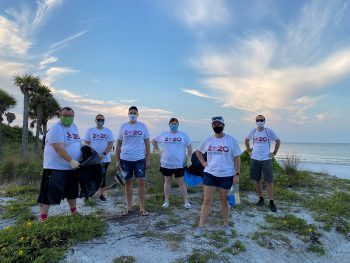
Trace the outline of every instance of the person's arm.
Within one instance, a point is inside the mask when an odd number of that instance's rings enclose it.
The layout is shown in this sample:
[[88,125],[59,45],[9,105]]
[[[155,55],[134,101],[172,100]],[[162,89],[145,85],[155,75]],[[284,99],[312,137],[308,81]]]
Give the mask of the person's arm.
[[272,151],[273,156],[276,156],[279,149],[281,143],[280,139],[276,139],[275,144],[275,148],[273,152]]
[[187,167],[190,167],[192,164],[191,160],[192,154],[192,144],[191,144],[187,146],[187,154],[186,163]]
[[110,141],[105,149],[102,154],[104,158],[109,152],[110,152],[113,146],[113,141]]
[[239,183],[240,169],[241,162],[240,160],[240,156],[238,155],[239,156],[235,156],[233,160],[234,163],[235,173],[233,180],[233,184],[235,184]]
[[251,157],[252,152],[251,151],[249,140],[250,141],[247,137],[245,140],[245,144],[247,152]]
[[120,158],[121,150],[122,140],[117,139],[119,140],[117,140],[116,149],[116,166],[117,170],[119,170],[121,166],[120,165]]
[[156,141],[154,138],[151,142],[153,146],[153,152],[155,153],[159,153],[159,149],[157,141]]
[[149,138],[145,139],[144,139],[146,154],[146,166],[147,168],[150,167],[150,142]]
[[70,164],[72,168],[78,168],[79,166],[79,162],[73,159],[72,158],[67,152],[64,147],[64,143],[63,142],[61,143],[52,143],[52,145],[54,149],[58,154],[58,155]]
[[203,157],[202,153],[197,149],[196,151],[196,155],[198,159],[202,165],[203,167],[207,167],[208,164]]

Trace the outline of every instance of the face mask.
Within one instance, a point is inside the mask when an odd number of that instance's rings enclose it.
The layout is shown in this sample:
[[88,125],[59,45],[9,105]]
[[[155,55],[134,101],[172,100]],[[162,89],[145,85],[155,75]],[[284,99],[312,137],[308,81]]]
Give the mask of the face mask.
[[176,124],[171,124],[173,125],[169,125],[170,129],[172,132],[176,132],[177,131],[179,126]]
[[217,126],[213,127],[213,131],[217,134],[219,134],[223,131],[224,127],[220,127]]
[[266,122],[257,122],[257,126],[261,128],[263,128],[265,123]]
[[73,123],[73,117],[62,117],[61,116],[60,121],[64,126],[71,126]]
[[104,120],[95,120],[96,124],[101,127],[104,125]]
[[132,121],[137,121],[137,117],[139,117],[135,114],[130,114],[129,116],[129,120]]

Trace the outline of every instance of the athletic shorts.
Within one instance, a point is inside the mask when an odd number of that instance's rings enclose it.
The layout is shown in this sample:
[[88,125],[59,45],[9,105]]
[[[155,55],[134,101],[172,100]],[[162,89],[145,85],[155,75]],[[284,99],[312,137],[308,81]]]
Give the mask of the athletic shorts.
[[126,174],[125,179],[126,180],[131,179],[135,174],[135,178],[141,178],[145,179],[146,171],[146,164],[145,159],[134,161],[121,160],[123,159],[120,160],[121,168],[124,172]]
[[104,188],[106,185],[106,176],[107,170],[109,166],[110,162],[102,162],[102,181],[101,188]]
[[251,180],[259,181],[262,179],[262,175],[265,182],[273,182],[273,176],[272,161],[271,159],[267,160],[259,161],[260,160],[251,159],[250,164],[250,176]]
[[160,170],[159,171],[165,176],[172,176],[174,173],[175,177],[176,178],[180,178],[184,176],[184,168],[168,169],[169,168],[160,167]]
[[203,177],[203,184],[206,186],[211,186],[220,188],[228,190],[231,189],[231,188],[233,184],[233,177],[235,176],[222,177],[218,177],[206,172],[204,172]]
[[78,181],[77,174],[76,170],[62,170],[48,169],[44,169],[43,172],[38,200],[38,203],[49,205],[56,205],[60,204],[61,200],[66,199],[64,198],[70,199],[74,199],[78,198],[79,194],[79,186]]

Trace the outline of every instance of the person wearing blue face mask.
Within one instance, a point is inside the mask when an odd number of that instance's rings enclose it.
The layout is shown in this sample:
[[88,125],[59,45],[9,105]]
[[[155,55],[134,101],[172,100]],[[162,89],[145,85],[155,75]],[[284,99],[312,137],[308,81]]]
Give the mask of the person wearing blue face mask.
[[169,122],[169,127],[170,131],[165,131],[160,134],[153,139],[152,143],[154,147],[154,152],[159,152],[158,144],[161,144],[163,149],[161,156],[161,164],[160,171],[164,176],[165,179],[164,184],[164,194],[165,200],[162,207],[166,208],[170,206],[169,197],[171,190],[171,185],[172,175],[174,175],[177,182],[180,190],[184,199],[184,208],[192,208],[188,200],[187,189],[183,179],[184,177],[184,168],[185,166],[189,167],[191,164],[192,148],[192,144],[190,139],[188,135],[183,132],[178,130],[179,125],[179,121],[175,118],[171,118]]
[[[277,208],[274,202],[273,193],[273,178],[272,159],[277,153],[280,146],[281,141],[272,129],[264,127],[265,125],[265,117],[262,115],[258,115],[256,118],[256,122],[257,128],[252,129],[245,139],[245,145],[248,153],[251,157],[250,166],[250,178],[256,182],[256,190],[259,197],[259,200],[256,205],[259,206],[264,206],[264,199],[262,191],[262,175],[264,176],[264,180],[267,184],[268,195],[270,200],[269,207],[272,212],[277,212]],[[270,149],[271,145],[271,141],[275,141],[274,151],[271,154]],[[251,147],[249,143],[251,140],[253,143],[253,147]]]
[[99,154],[101,161],[103,170],[102,177],[102,182],[101,186],[99,190],[99,200],[102,202],[107,202],[106,198],[104,194],[106,189],[106,182],[105,184],[106,178],[106,173],[111,160],[110,152],[113,146],[114,138],[113,134],[110,129],[104,127],[105,118],[102,114],[98,114],[95,119],[96,127],[90,128],[87,132],[84,139],[85,144],[90,146]]

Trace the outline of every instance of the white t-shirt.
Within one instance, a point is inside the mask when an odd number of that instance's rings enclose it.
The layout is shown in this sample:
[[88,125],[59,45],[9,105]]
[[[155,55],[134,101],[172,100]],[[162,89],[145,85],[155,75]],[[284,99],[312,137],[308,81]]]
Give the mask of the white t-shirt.
[[186,152],[186,148],[191,145],[191,141],[187,134],[181,131],[174,133],[169,132],[171,131],[165,131],[158,135],[155,139],[156,142],[162,144],[163,152],[161,156],[161,167],[172,169],[176,169],[185,167]]
[[81,154],[81,141],[78,130],[75,124],[73,124],[69,127],[64,126],[60,122],[56,122],[49,130],[46,135],[46,139],[44,151],[44,157],[43,168],[46,169],[69,170],[72,170],[70,164],[60,156],[52,146],[53,143],[64,143],[64,148],[67,152],[74,160],[79,161]]
[[252,148],[253,146],[252,154],[251,158],[260,161],[267,160],[271,159],[270,155],[270,151],[271,141],[274,141],[278,139],[278,138],[274,131],[269,128],[265,128],[261,131],[259,131],[255,128],[250,131],[250,132],[246,138],[253,141],[253,143]]
[[[102,129],[98,129],[94,127],[88,130],[84,138],[84,140],[89,142],[91,147],[100,155],[102,154],[107,147],[109,142],[113,142],[114,141],[114,137],[110,129],[103,127]],[[109,151],[106,156],[102,160],[102,162],[111,162],[111,158],[110,153]]]
[[202,154],[207,153],[207,160],[208,166],[203,171],[213,175],[217,177],[225,177],[234,176],[235,170],[233,158],[237,156],[241,155],[242,151],[239,146],[235,138],[229,135],[225,134],[223,138],[215,138],[214,136],[210,137],[203,141],[198,149]]
[[136,124],[131,124],[128,122],[122,125],[119,132],[118,136],[118,140],[122,140],[121,153],[120,159],[130,161],[135,161],[140,160],[145,158],[145,145],[144,140],[149,138],[149,134],[146,125],[138,121]]

